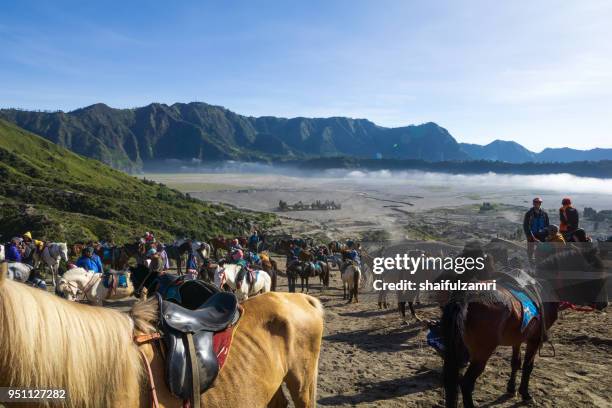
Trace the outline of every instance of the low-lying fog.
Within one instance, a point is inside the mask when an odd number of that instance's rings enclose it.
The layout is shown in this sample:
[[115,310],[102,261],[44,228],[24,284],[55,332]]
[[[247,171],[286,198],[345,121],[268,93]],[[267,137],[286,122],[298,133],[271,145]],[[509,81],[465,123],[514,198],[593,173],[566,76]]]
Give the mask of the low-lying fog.
[[[227,202],[241,206],[242,199],[228,199],[229,195],[249,193],[256,193],[256,189],[265,189],[268,193],[265,201],[270,201],[275,194],[270,195],[270,190],[283,190],[287,193],[302,193],[298,199],[307,202],[315,200],[338,199],[345,202],[351,197],[367,195],[378,198],[410,202],[412,209],[420,209],[443,206],[454,206],[485,201],[528,206],[533,196],[539,195],[544,199],[546,208],[557,208],[563,196],[571,196],[578,208],[587,206],[597,209],[612,209],[612,179],[599,179],[574,176],[569,174],[518,175],[496,174],[451,174],[416,171],[397,171],[381,170],[377,171],[337,169],[304,171],[296,168],[250,163],[225,162],[213,167],[201,167],[197,170],[177,167],[176,172],[150,173],[145,176],[196,194],[201,198]],[[284,197],[280,194],[280,199],[291,202],[291,197]],[[253,207],[261,207],[256,202]]]

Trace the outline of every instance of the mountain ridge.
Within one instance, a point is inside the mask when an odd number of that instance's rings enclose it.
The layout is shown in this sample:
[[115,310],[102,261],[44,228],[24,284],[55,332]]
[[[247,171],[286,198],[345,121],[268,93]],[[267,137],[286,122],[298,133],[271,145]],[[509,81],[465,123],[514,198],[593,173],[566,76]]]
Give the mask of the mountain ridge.
[[200,102],[174,104],[152,103],[142,107],[119,109],[98,103],[68,112],[41,112],[12,109],[0,109],[0,117],[71,150],[129,172],[142,170],[150,162],[168,160],[192,161],[201,162],[227,160],[252,161],[269,161],[284,158],[349,157],[436,161],[488,160],[518,163],[533,161],[561,162],[612,159],[612,149],[595,149],[587,150],[547,148],[540,153],[533,153],[516,142],[496,140],[484,146],[458,142],[449,131],[433,122],[390,128],[380,126],[367,119],[342,117],[314,118],[301,117],[289,118],[270,116],[243,116],[223,107]]

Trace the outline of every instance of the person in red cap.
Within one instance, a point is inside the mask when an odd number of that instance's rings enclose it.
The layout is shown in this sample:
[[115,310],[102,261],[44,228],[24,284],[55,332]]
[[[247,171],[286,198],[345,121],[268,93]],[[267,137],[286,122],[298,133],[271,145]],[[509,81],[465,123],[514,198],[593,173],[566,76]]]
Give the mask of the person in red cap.
[[566,240],[567,241],[571,241],[574,235],[579,228],[579,213],[577,209],[572,206],[571,199],[567,197],[562,199],[562,205],[559,209],[559,213],[560,221],[559,230]]
[[525,213],[523,224],[523,229],[528,242],[527,249],[527,254],[530,261],[534,260],[533,259],[536,242],[543,242],[546,240],[548,228],[550,224],[548,214],[541,208],[542,200],[539,196],[533,199],[533,207]]

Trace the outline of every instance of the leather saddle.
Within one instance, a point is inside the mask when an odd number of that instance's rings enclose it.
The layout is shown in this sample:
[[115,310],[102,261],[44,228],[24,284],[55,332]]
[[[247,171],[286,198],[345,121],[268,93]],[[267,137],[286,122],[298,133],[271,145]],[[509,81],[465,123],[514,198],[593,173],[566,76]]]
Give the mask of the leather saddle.
[[176,303],[164,300],[158,293],[158,299],[160,307],[160,327],[163,333],[163,341],[166,352],[166,381],[171,392],[176,396],[184,400],[191,400],[193,407],[200,407],[200,395],[212,385],[220,370],[219,362],[213,348],[213,334],[222,331],[235,324],[240,317],[240,311],[237,299],[232,293],[224,292],[216,292],[195,310],[188,309]]

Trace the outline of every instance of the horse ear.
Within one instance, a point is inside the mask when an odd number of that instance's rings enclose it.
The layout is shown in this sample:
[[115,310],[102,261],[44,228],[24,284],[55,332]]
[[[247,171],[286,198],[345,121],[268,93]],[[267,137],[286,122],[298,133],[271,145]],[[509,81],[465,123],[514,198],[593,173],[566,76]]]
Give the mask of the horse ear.
[[8,274],[8,263],[4,261],[0,263],[0,286],[6,278]]

